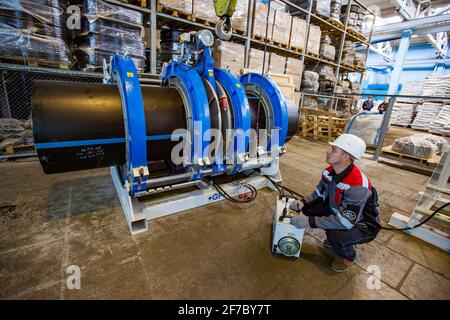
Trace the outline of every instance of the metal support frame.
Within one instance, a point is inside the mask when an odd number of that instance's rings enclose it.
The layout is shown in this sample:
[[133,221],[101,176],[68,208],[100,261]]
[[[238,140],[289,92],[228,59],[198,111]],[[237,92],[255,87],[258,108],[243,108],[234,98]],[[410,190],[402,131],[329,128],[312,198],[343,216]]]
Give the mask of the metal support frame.
[[[148,230],[148,222],[155,219],[220,201],[224,199],[213,186],[208,184],[201,180],[195,181],[189,181],[157,188],[149,191],[155,194],[150,198],[139,198],[130,196],[127,188],[124,187],[118,167],[111,167],[110,170],[114,185],[124,212],[131,234],[135,235]],[[220,185],[231,197],[241,195],[241,186],[243,182],[251,185],[259,190],[266,187],[275,188],[264,175],[269,175],[274,181],[281,182],[281,176],[279,170],[279,157],[270,160],[269,166],[261,168],[261,174],[254,173],[246,178],[242,179],[238,179],[232,182]],[[167,194],[163,197],[158,196],[158,192],[166,192],[192,186],[196,186],[199,190],[191,191],[186,193],[167,196]],[[259,159],[254,159],[244,166],[250,170],[253,166],[259,167]]]
[[[391,74],[391,77],[388,91],[388,95],[395,95],[397,92],[401,74],[408,50],[412,34],[412,30],[404,30],[403,33],[396,59],[393,71]],[[375,153],[373,160],[377,161],[381,153],[385,138],[389,125],[395,99],[395,98],[390,97],[387,109],[384,115],[380,133],[376,148]]]

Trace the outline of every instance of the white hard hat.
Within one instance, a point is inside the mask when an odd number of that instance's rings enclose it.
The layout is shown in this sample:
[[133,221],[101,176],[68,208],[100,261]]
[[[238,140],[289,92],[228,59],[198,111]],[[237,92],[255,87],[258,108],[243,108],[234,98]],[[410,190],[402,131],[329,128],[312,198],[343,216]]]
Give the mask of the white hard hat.
[[355,135],[351,134],[342,134],[333,142],[328,143],[331,144],[329,145],[335,146],[350,154],[352,156],[357,159],[360,159],[362,155],[365,151],[366,149],[366,145],[364,141],[362,139]]

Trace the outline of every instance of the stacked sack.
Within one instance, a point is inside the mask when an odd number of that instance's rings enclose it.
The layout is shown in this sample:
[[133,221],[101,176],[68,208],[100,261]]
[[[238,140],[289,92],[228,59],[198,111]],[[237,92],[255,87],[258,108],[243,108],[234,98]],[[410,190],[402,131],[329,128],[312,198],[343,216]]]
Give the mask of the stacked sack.
[[450,136],[450,105],[448,104],[443,106],[443,107],[430,126],[429,131],[430,132],[441,134],[445,136]]
[[[331,0],[291,0],[290,2],[295,5],[305,10],[308,10],[310,3],[310,1],[313,1],[311,9],[313,13],[321,15],[326,17],[330,17],[331,11]],[[299,10],[293,6],[288,6],[288,11],[292,14],[296,14],[300,11]]]
[[[169,9],[177,11],[187,15],[191,15],[193,13],[193,9],[192,0],[158,0],[158,4],[167,9]],[[199,1],[200,2],[202,1],[200,0],[196,0],[195,2]],[[211,1],[208,2],[212,3]]]
[[89,70],[102,69],[103,58],[109,61],[110,57],[115,54],[127,54],[133,61],[138,71],[141,72],[145,69],[145,45],[144,38],[143,17],[141,13],[133,10],[128,9],[99,0],[85,0],[82,10],[82,25],[81,30],[74,39],[75,55],[80,68]]
[[55,66],[59,66],[67,68],[70,64],[70,59],[69,48],[67,44],[66,9],[67,5],[65,0],[0,0],[0,57],[27,63]]
[[303,72],[302,82],[301,85],[301,89],[305,91],[316,92],[318,91],[320,85],[319,82],[319,74],[313,71],[309,71],[307,70]]
[[334,61],[335,60],[336,50],[334,46],[332,44],[331,38],[327,35],[326,35],[322,37],[320,44],[320,49],[319,53],[321,57]]

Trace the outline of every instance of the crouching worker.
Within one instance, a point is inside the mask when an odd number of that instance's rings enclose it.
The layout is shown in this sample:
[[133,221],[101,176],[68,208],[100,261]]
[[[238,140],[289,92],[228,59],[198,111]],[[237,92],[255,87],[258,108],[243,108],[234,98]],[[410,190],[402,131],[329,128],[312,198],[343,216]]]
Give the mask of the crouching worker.
[[331,165],[324,170],[320,181],[315,191],[304,199],[292,202],[289,208],[301,213],[290,222],[298,228],[320,228],[326,231],[327,238],[324,242],[324,246],[332,249],[335,255],[331,268],[337,272],[346,272],[354,262],[356,257],[354,245],[373,241],[381,227],[379,218],[377,193],[370,181],[354,163],[355,159],[360,159],[366,148],[364,141],[355,135],[343,134],[330,144],[331,148],[326,152],[326,162]]

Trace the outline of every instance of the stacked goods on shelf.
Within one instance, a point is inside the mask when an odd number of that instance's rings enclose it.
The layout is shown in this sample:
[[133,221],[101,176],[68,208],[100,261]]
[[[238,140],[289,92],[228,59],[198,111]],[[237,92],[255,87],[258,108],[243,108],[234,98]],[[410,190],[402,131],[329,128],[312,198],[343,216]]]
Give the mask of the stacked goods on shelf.
[[302,77],[301,88],[303,91],[317,92],[319,88],[320,84],[319,83],[319,74],[313,71],[305,70],[303,73]]
[[66,24],[67,18],[66,13],[67,5],[65,0],[0,0],[0,58],[19,62],[34,65],[68,68],[70,64],[70,59],[69,48],[67,44],[67,28]]
[[293,17],[288,13],[284,11],[286,7],[282,6],[275,9],[275,16],[272,37],[273,41],[279,43],[283,45],[289,45],[290,31]]
[[350,86],[351,92],[351,93],[356,94],[361,94],[362,92],[362,85],[356,82],[351,82]]
[[[238,0],[236,4],[235,10],[232,17],[231,16],[232,25],[233,29],[238,30],[242,32],[246,32],[248,13],[247,15],[248,9],[248,0]],[[216,20],[218,19],[216,16]],[[213,1],[208,1],[211,2]]]
[[[311,8],[312,13],[318,14],[323,16],[330,17],[331,9],[330,10],[331,4],[331,0],[291,0],[290,2],[295,5],[305,10],[308,10],[310,3],[310,1],[313,1]],[[296,14],[300,11],[299,10],[293,6],[288,6],[288,10],[292,15]]]
[[240,72],[244,67],[245,46],[243,45],[230,42],[226,41],[216,41],[214,48],[214,56],[218,58],[214,61],[219,63],[215,67],[227,68],[236,75],[240,74]]
[[328,35],[324,35],[321,40],[319,53],[321,57],[334,61],[335,60],[336,50],[332,43],[331,39]]
[[[264,55],[264,51],[252,48],[250,49],[249,62],[249,69],[254,72],[259,73],[263,73],[261,72],[267,73],[269,70],[269,54],[267,51]],[[264,71],[263,68],[263,60],[264,62]]]
[[437,133],[446,136],[450,136],[450,105],[448,104],[446,105],[444,105],[444,106],[431,124],[429,128],[429,132]]
[[437,116],[443,107],[442,103],[424,102],[423,104],[418,106],[418,111],[416,116],[411,126],[412,128],[417,129],[428,131],[430,127],[430,125],[434,120]]
[[102,69],[103,58],[109,61],[110,57],[116,53],[123,54],[127,54],[133,61],[138,71],[141,72],[145,69],[145,45],[144,38],[143,17],[141,13],[130,9],[128,9],[99,0],[85,0],[82,12],[82,29],[77,35],[74,41],[76,49],[75,54],[81,69],[88,70]]
[[160,33],[160,42],[159,42],[161,50],[160,53],[160,60],[162,64],[167,63],[171,60],[178,60],[181,55],[181,48],[182,46],[179,40],[179,36],[185,32],[184,30],[172,29],[164,26]]
[[416,104],[405,103],[399,102],[395,102],[392,111],[391,118],[390,120],[391,124],[407,127],[407,126],[411,125],[412,121],[413,121],[416,107]]
[[11,118],[0,118],[0,153],[7,151],[7,149],[13,146],[24,145],[29,145],[34,144],[31,124],[31,120],[19,120]]
[[[293,17],[292,21],[292,25],[290,46],[294,49],[298,49],[303,52],[305,48],[306,28],[306,21],[297,17]],[[307,53],[312,54],[319,56],[321,39],[321,31],[320,27],[312,24],[310,24],[309,30],[309,34],[307,48]]]
[[[193,11],[193,5],[192,0],[158,0],[158,4],[162,6],[163,8],[176,11],[186,15],[192,15]],[[212,3],[212,0],[208,2]],[[199,1],[200,0],[196,0],[195,2]]]
[[[435,100],[422,102],[424,103],[418,106],[417,114],[412,124],[412,128],[429,131],[438,129],[440,122],[445,128],[445,124],[440,121],[436,122],[435,126],[431,126],[444,108],[444,106],[442,102]],[[450,76],[445,76],[435,74],[423,80],[422,91],[422,96],[441,97],[450,97]],[[442,116],[446,116],[446,111],[442,111]],[[417,96],[417,93],[413,94]]]
[[296,89],[300,89],[300,87],[302,76],[301,60],[297,59],[288,57],[287,60],[286,69],[286,73],[293,76],[295,87]]
[[315,71],[319,74],[319,91],[325,93],[332,93],[334,87],[337,81],[335,75],[333,66],[324,63],[320,63],[314,70]]

